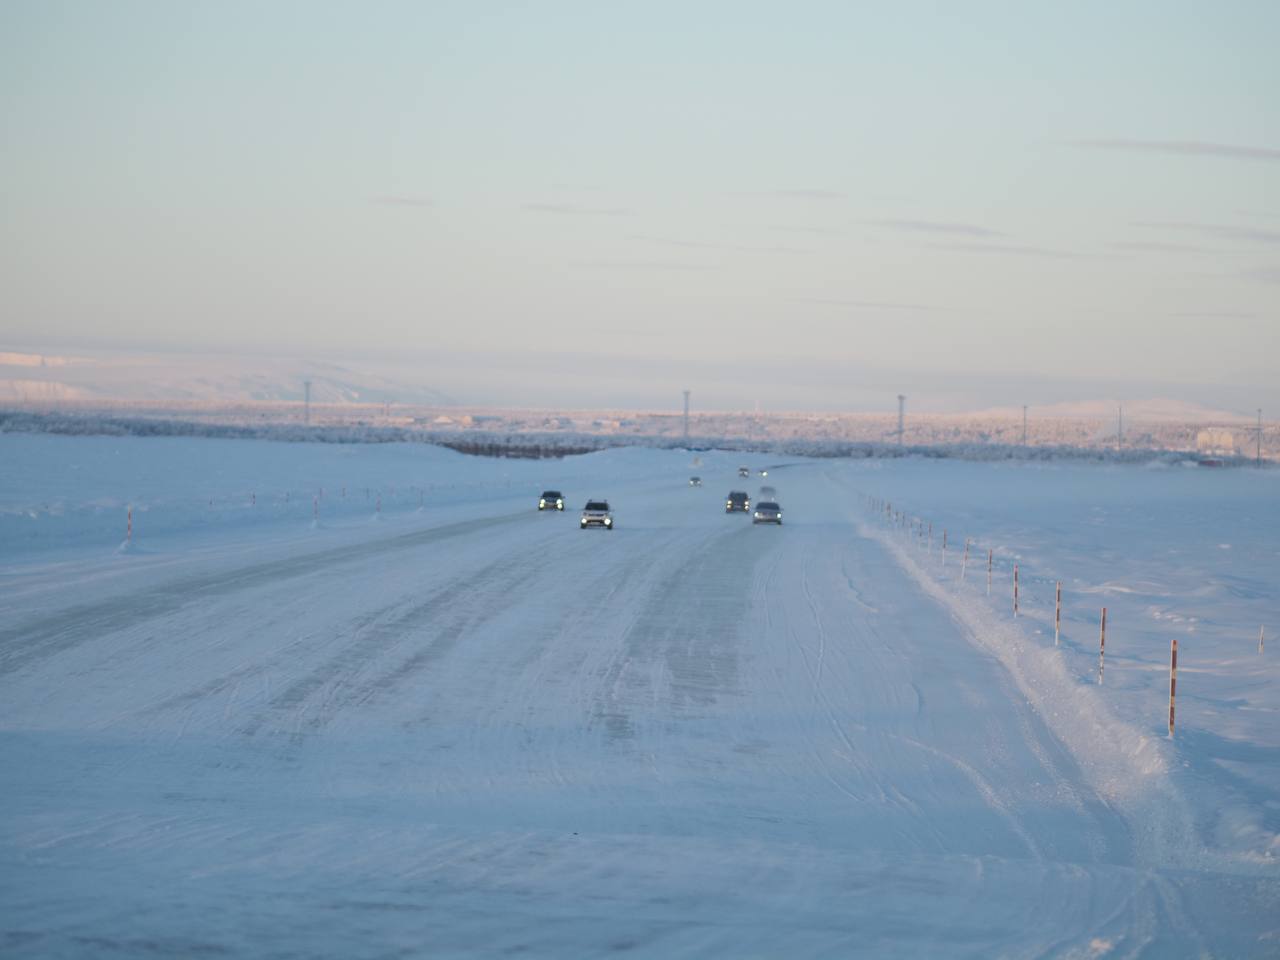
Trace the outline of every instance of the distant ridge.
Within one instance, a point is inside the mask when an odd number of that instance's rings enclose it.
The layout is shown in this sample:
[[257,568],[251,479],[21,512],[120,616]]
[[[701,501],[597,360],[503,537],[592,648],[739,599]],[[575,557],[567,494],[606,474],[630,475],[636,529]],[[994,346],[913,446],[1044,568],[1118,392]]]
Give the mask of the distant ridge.
[[[1152,398],[1137,401],[1097,400],[1069,401],[1043,405],[1033,405],[1028,408],[1028,417],[1064,419],[1114,419],[1117,415],[1117,409],[1122,406],[1125,420],[1129,422],[1191,423],[1206,422],[1251,422],[1252,417],[1244,413],[1221,410],[1169,398]],[[1022,407],[991,407],[972,412],[972,416],[996,418],[1022,418]]]

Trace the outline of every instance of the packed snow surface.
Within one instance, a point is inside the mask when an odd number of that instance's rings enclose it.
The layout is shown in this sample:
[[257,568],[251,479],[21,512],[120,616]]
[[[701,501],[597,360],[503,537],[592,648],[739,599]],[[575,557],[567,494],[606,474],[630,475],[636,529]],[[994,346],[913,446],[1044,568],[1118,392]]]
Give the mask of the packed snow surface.
[[[1277,472],[943,461],[784,461],[748,455],[621,449],[557,461],[487,461],[419,445],[336,446],[253,441],[0,435],[0,952],[7,956],[534,957],[1260,957],[1280,955],[1280,505]],[[785,525],[759,526],[723,510],[726,492],[776,486]],[[577,512],[589,497],[609,499],[618,529],[580,531]],[[1167,737],[1168,647],[1180,640],[1177,730]],[[1098,682],[1097,616],[1110,608],[1105,673]],[[536,511],[540,490],[565,491],[565,513]],[[1065,591],[1060,643],[1053,644],[1054,587]],[[1020,565],[1020,612],[1011,615],[1012,564]]]

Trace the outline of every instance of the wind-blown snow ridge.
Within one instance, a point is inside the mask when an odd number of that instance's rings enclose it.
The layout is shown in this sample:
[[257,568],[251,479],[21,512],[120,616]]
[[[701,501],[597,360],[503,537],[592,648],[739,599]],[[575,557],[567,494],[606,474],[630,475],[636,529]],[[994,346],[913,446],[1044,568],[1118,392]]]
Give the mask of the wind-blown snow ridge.
[[1074,680],[1058,650],[1037,645],[1026,637],[1015,623],[1001,622],[984,600],[959,596],[924,570],[893,535],[873,524],[858,523],[861,534],[883,545],[903,570],[931,597],[947,608],[964,627],[975,646],[993,655],[1005,666],[1018,688],[1075,757],[1092,788],[1128,820],[1134,835],[1136,854],[1144,866],[1155,868],[1209,868],[1224,872],[1255,873],[1248,863],[1207,850],[1197,837],[1190,806],[1167,775],[1175,757],[1172,744],[1151,736],[1118,719],[1097,691]]

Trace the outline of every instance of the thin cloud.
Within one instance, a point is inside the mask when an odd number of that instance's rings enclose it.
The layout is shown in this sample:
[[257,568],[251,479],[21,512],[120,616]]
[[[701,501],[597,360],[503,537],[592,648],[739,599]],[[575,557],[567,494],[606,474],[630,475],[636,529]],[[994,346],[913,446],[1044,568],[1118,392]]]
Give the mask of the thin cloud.
[[587,260],[573,262],[574,266],[592,269],[621,270],[701,271],[715,269],[709,265],[672,261],[640,260],[631,261],[627,260]]
[[846,199],[846,194],[828,189],[810,188],[798,188],[796,189],[781,189],[758,191],[735,192],[728,195],[734,196],[760,198],[766,197],[810,201],[834,201]]
[[1077,146],[1098,149],[1186,156],[1202,156],[1270,162],[1280,162],[1280,149],[1232,145],[1201,141],[1179,140],[1097,139],[1072,141]]
[[766,224],[765,226],[769,229],[782,232],[799,233],[820,236],[841,236],[845,235],[845,231],[830,228],[776,224]]
[[1222,239],[1269,244],[1280,244],[1280,232],[1255,228],[1180,221],[1138,221],[1131,225],[1146,229],[1155,229],[1191,232]]
[[979,238],[1000,238],[1008,235],[977,225],[963,223],[897,219],[864,221],[868,224],[885,228],[904,231]]
[[1244,276],[1248,279],[1269,284],[1280,284],[1280,266],[1273,266],[1254,269],[1245,272]]
[[1201,247],[1154,241],[1145,242],[1139,241],[1113,242],[1109,246],[1116,249],[1138,252],[1173,253],[1213,253],[1210,249]]
[[1191,319],[1254,319],[1257,314],[1245,312],[1225,311],[1185,311],[1169,314],[1173,317]]
[[921,304],[897,302],[853,300],[830,298],[798,297],[793,300],[797,302],[846,308],[926,312],[938,309],[932,306]]
[[772,195],[788,198],[810,200],[838,200],[846,198],[844,193],[825,189],[782,189],[772,191]]
[[991,255],[1001,255],[1068,260],[1082,259],[1079,255],[1033,246],[1013,244],[983,244],[956,242],[950,243],[936,242],[925,244],[930,248],[955,252]]
[[594,208],[566,203],[527,203],[522,206],[525,211],[533,213],[568,216],[613,217],[627,215],[629,211],[616,208]]
[[370,198],[370,202],[375,205],[404,207],[427,208],[432,206],[431,201],[425,197],[410,195],[379,195]]
[[629,239],[661,245],[684,248],[736,252],[774,254],[772,253],[799,254],[808,253],[808,251],[779,246],[772,246],[760,247],[706,242],[656,237],[644,235],[631,235]]

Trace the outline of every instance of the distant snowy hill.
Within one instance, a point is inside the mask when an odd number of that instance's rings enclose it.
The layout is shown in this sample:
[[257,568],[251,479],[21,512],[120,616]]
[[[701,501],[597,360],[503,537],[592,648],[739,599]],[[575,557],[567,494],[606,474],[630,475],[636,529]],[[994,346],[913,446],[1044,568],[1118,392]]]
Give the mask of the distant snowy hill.
[[[1216,409],[1193,403],[1167,398],[1153,398],[1122,403],[1114,400],[1069,401],[1030,407],[1028,413],[1031,417],[1060,419],[1116,419],[1118,409],[1122,406],[1125,420],[1131,422],[1193,423],[1207,421],[1249,421],[1253,419],[1246,414]],[[976,412],[975,416],[1018,418],[1022,416],[1022,407],[998,407]]]
[[0,402],[13,403],[67,400],[142,401],[194,403],[284,402],[304,400],[304,381],[312,381],[311,398],[314,403],[385,403],[448,404],[451,398],[425,385],[324,362],[214,354],[106,354],[94,357],[73,357],[9,351],[0,353]]

